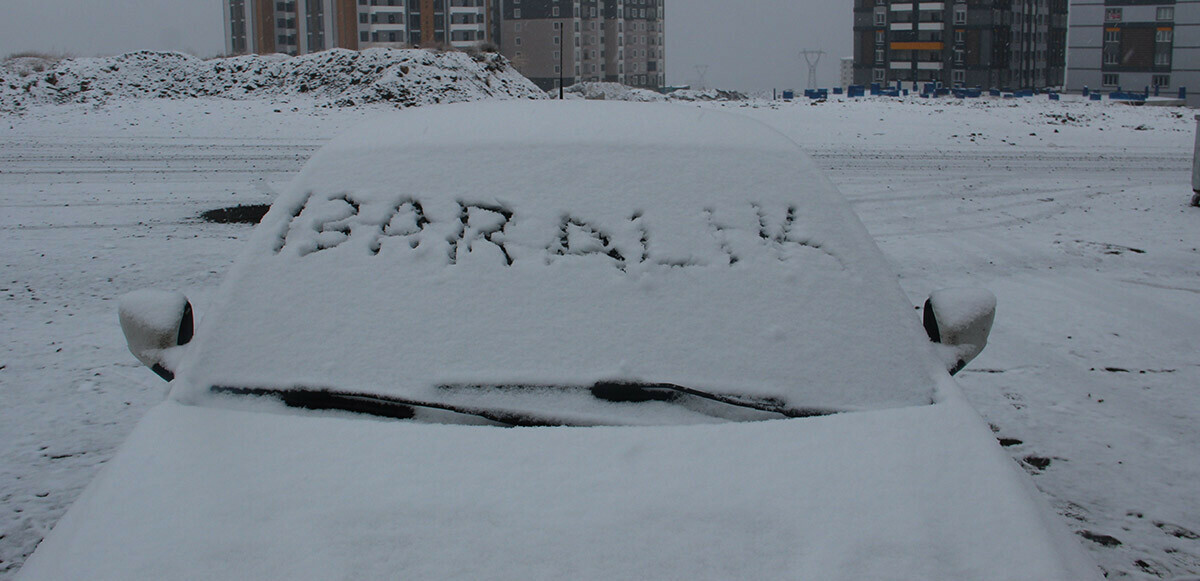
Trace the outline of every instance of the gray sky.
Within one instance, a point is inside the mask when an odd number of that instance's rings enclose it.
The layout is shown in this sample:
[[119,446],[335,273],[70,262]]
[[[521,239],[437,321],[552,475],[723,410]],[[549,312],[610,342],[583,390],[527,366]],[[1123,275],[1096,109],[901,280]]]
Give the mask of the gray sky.
[[[744,90],[804,87],[808,71],[798,53],[802,48],[825,49],[819,68],[819,82],[828,86],[838,81],[838,60],[852,53],[851,3],[844,0],[667,0],[667,69],[669,85],[694,83],[699,77],[695,66],[707,64],[706,86]],[[106,55],[141,49],[179,50],[202,56],[212,56],[223,52],[222,0],[0,0],[0,56],[23,51],[66,53],[76,56]]]

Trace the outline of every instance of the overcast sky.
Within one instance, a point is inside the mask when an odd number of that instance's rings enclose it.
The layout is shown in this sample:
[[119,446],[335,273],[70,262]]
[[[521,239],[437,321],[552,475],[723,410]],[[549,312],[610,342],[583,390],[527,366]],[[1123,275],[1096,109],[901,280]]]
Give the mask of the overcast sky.
[[[844,0],[666,0],[667,69],[669,85],[694,83],[700,78],[696,66],[706,64],[705,86],[746,90],[768,90],[772,88],[804,88],[808,71],[799,53],[803,48],[826,50],[819,66],[819,84],[830,85],[838,81],[840,57],[852,55],[851,3]],[[28,50],[81,56],[106,55],[141,49],[171,49],[208,57],[224,52],[222,0],[0,0],[0,56]]]

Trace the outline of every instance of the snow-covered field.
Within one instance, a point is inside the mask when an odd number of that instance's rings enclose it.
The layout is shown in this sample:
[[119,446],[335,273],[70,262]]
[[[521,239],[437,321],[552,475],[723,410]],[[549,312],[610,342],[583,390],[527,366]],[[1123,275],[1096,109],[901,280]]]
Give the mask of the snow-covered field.
[[[850,200],[897,270],[914,306],[937,287],[981,283],[999,298],[996,324],[987,350],[958,377],[969,397],[1050,501],[1112,578],[1165,578],[1200,573],[1200,331],[1200,209],[1187,207],[1194,122],[1190,110],[1083,102],[868,99],[824,104],[747,102],[680,105],[725,108],[762,120],[804,145]],[[350,125],[393,109],[383,105],[335,109],[316,107],[312,99],[115,100],[105,104],[35,105],[21,115],[0,116],[0,298],[0,501],[0,578],[7,580],[148,408],[162,399],[164,384],[129,355],[117,324],[115,297],[149,286],[184,291],[203,317],[208,300],[250,230],[247,226],[209,224],[196,218],[205,210],[241,203],[265,203],[322,143]]]

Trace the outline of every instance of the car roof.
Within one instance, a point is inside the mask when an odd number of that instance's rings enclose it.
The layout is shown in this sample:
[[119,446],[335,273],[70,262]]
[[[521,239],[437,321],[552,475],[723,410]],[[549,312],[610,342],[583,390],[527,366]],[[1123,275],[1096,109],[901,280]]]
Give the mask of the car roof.
[[936,367],[912,309],[850,205],[793,142],[765,126],[737,115],[671,105],[582,102],[509,102],[450,105],[402,111],[374,120],[336,139],[316,154],[268,212],[200,327],[181,374],[181,390],[201,391],[212,386],[326,386],[349,391],[429,398],[445,385],[588,385],[604,381],[666,383],[721,393],[773,398],[793,406],[847,410],[929,404]]

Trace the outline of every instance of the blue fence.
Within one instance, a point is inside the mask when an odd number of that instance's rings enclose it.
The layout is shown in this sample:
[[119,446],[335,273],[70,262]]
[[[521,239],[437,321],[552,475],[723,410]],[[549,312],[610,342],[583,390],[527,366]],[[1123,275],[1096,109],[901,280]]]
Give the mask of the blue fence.
[[[975,99],[984,96],[985,89],[980,88],[946,87],[939,83],[930,82],[922,83],[913,82],[910,89],[904,88],[904,84],[898,82],[892,86],[874,82],[868,86],[858,85],[851,85],[845,88],[837,87],[830,89],[806,89],[803,94],[807,98],[813,100],[827,100],[830,94],[844,95],[848,98],[856,98],[868,95],[894,97],[917,95],[924,99],[951,96],[956,99]],[[986,90],[987,95],[1007,99],[1024,99],[1043,94],[1051,101],[1061,101],[1061,94],[1052,90],[1041,90],[1027,89],[1017,90],[992,88]],[[1162,86],[1147,87],[1140,91],[1126,91],[1119,87],[1108,94],[1109,101],[1144,102],[1152,96],[1159,97],[1162,92]],[[1092,101],[1101,101],[1105,94],[1085,86],[1081,93],[1083,98]],[[793,100],[796,92],[789,90],[784,90],[781,97],[785,100]],[[1178,99],[1186,99],[1187,93],[1186,87],[1179,87],[1178,92]]]

